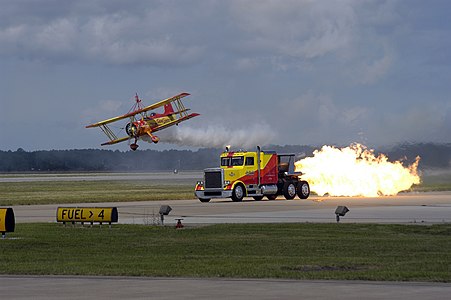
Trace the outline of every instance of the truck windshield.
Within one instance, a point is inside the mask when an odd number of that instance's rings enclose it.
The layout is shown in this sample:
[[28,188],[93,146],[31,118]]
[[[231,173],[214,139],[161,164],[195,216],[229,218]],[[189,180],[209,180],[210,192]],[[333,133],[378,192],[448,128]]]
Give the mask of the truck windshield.
[[242,156],[238,156],[234,157],[225,157],[221,158],[221,166],[242,166],[244,163],[244,157]]
[[232,157],[232,166],[242,166],[244,162],[244,157],[242,156],[238,156],[236,157]]
[[221,158],[221,166],[230,166],[230,158],[228,157],[225,157]]

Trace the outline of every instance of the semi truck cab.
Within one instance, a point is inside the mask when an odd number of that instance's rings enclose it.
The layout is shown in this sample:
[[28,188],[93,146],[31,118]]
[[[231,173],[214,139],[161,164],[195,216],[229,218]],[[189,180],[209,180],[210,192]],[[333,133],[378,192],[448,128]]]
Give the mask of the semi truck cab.
[[259,146],[256,151],[228,151],[228,149],[220,155],[220,167],[212,168],[208,168],[204,170],[204,180],[197,182],[195,189],[195,195],[202,202],[208,202],[213,198],[230,198],[234,201],[239,202],[246,196],[252,197],[256,200],[262,200],[265,196],[269,199],[273,200],[279,195],[284,195],[286,199],[292,199],[297,195],[302,199],[308,198],[310,191],[307,181],[298,180],[302,173],[300,172],[294,172],[294,154],[278,154],[274,151],[262,151]]

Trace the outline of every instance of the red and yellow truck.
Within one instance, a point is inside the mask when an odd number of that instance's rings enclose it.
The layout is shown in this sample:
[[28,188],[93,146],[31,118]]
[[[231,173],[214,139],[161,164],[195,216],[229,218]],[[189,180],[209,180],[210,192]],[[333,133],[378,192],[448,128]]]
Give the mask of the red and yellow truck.
[[237,202],[242,200],[246,196],[252,197],[256,200],[261,200],[264,196],[273,201],[278,195],[282,195],[288,200],[294,199],[297,194],[300,199],[306,199],[310,194],[309,184],[305,181],[299,179],[302,173],[294,171],[295,154],[278,154],[274,151],[262,151],[258,146],[256,151],[238,151],[236,152],[230,151],[227,147],[225,152],[220,155],[220,167],[214,168],[208,168],[204,170],[204,180],[197,182],[195,189],[195,195],[202,202],[208,202],[213,198],[232,198],[232,200]]

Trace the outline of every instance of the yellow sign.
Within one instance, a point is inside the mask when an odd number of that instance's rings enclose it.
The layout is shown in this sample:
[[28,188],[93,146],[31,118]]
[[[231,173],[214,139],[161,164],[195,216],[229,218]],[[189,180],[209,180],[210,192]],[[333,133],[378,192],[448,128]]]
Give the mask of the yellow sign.
[[118,221],[118,213],[116,207],[111,208],[101,207],[95,207],[90,208],[86,207],[58,207],[57,212],[57,222],[98,222],[102,223],[105,222],[109,223]]
[[0,208],[0,231],[1,233],[10,232],[14,232],[15,226],[15,220],[14,213],[12,208]]

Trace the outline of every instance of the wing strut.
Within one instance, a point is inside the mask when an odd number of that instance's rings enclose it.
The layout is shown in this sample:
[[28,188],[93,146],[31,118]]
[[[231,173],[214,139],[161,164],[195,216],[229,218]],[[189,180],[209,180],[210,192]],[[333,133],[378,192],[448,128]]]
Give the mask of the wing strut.
[[173,102],[176,108],[176,112],[177,110],[180,117],[181,118],[186,117],[188,109],[186,109],[182,102],[179,96],[179,98],[175,99]]
[[116,140],[118,139],[116,135],[113,132],[106,124],[103,124],[99,126],[101,129],[105,134],[111,141]]

